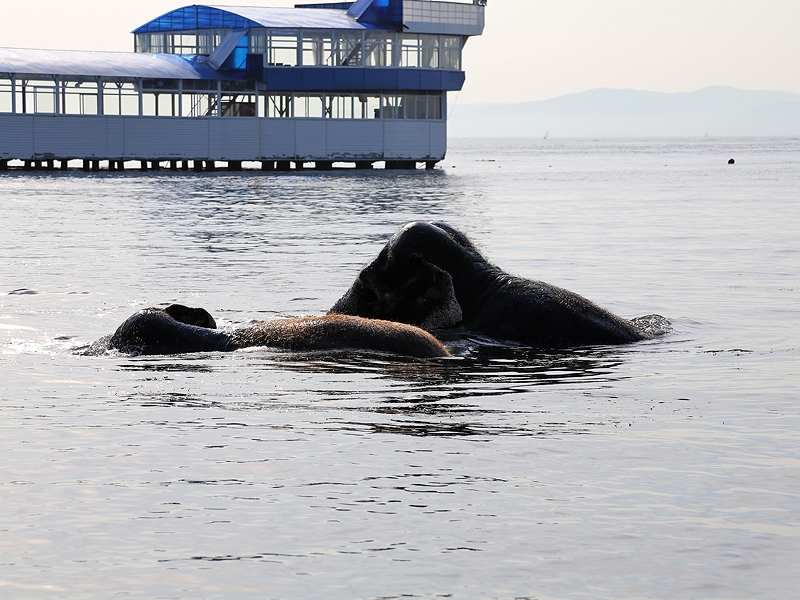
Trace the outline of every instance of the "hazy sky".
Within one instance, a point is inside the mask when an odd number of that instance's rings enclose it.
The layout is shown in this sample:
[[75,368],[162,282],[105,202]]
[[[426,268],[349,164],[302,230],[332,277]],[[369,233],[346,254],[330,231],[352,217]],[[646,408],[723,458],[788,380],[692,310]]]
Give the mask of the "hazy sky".
[[[664,92],[691,91],[711,85],[728,85],[745,89],[787,90],[800,93],[800,0],[668,0],[657,2],[646,0],[488,0],[485,36],[471,39],[464,52],[467,82],[458,99],[459,104],[482,102],[518,102],[548,98],[598,87],[645,89]],[[168,10],[191,3],[178,0],[2,0],[0,46],[98,50],[132,50],[130,30]],[[279,6],[293,6],[293,0],[216,0],[211,4]]]

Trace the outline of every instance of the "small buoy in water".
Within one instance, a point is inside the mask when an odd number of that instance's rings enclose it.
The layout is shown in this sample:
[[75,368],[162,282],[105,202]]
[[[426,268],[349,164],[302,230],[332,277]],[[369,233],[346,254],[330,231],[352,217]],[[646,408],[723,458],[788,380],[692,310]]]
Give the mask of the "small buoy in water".
[[731,164],[735,164],[735,161],[732,157],[730,160],[729,158],[728,164],[733,165]]

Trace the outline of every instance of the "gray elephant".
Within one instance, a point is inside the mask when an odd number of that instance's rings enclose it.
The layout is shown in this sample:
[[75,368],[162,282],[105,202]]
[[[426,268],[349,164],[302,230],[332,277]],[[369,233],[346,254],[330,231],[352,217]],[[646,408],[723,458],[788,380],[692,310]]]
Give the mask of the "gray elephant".
[[469,333],[541,349],[554,349],[593,345],[622,344],[644,340],[669,330],[669,322],[656,314],[629,321],[615,315],[573,292],[542,282],[513,276],[487,261],[462,233],[443,223],[412,222],[406,225],[393,235],[376,258],[361,271],[351,288],[331,309],[330,314],[342,314],[396,321],[418,326],[429,331],[460,327]]
[[439,341],[426,331],[406,324],[342,315],[330,315],[260,322],[231,332],[217,330],[215,321],[208,312],[201,308],[193,308],[175,304],[163,308],[149,308],[138,311],[121,324],[115,332],[92,345],[85,354],[99,354],[111,348],[132,355],[155,355],[217,351],[231,351],[245,347],[266,346],[301,351],[344,349],[355,349],[385,352],[420,358],[444,357],[450,354]]

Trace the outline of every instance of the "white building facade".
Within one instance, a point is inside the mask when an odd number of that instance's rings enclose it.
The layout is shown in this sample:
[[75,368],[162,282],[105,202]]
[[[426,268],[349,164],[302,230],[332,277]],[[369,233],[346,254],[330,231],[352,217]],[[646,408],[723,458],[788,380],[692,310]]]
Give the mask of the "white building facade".
[[220,161],[237,170],[243,161],[258,161],[265,170],[310,166],[324,169],[343,162],[366,168],[382,160],[388,168],[415,168],[419,162],[430,168],[446,155],[446,93],[463,87],[462,49],[468,37],[483,32],[485,0],[470,3],[427,0],[360,0],[353,2],[300,5],[293,9],[194,5],[176,9],[134,30],[134,53],[88,52],[0,49],[0,170],[19,160],[27,168],[66,168],[69,160],[82,160],[85,168],[99,170],[101,162],[111,169],[123,168],[127,161],[138,161],[140,168],[211,169]]

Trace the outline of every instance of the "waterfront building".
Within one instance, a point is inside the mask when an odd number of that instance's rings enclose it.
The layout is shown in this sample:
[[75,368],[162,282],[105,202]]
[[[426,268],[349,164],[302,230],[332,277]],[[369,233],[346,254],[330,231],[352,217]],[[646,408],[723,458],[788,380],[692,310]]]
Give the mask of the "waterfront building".
[[366,168],[383,161],[388,168],[416,168],[419,162],[431,169],[446,153],[447,92],[460,90],[465,80],[461,52],[468,37],[482,34],[486,0],[474,0],[470,3],[432,0],[359,0],[280,8],[191,5],[171,11],[134,29],[134,52],[87,52],[0,48],[0,170],[16,159],[29,168],[66,168],[67,161],[81,159],[86,169],[122,168],[127,161],[138,161],[140,168],[209,169],[218,166],[240,169],[243,161],[258,161],[264,170],[310,167],[325,169],[341,162]]

